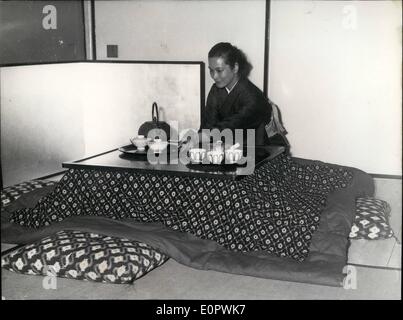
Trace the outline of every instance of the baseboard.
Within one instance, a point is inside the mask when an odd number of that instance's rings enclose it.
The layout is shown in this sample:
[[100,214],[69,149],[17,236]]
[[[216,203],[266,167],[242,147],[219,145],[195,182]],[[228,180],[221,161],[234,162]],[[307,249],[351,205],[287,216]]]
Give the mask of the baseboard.
[[392,179],[400,179],[401,181],[402,177],[401,175],[394,175],[380,174],[376,174],[370,173],[370,175],[374,178]]

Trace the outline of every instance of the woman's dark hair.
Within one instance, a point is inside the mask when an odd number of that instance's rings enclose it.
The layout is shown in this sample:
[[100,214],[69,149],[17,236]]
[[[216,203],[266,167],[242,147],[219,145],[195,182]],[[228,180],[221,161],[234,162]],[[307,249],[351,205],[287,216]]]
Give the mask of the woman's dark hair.
[[230,43],[226,42],[220,42],[213,46],[210,50],[208,54],[208,58],[217,57],[222,57],[227,65],[234,69],[235,63],[238,63],[239,68],[238,72],[241,77],[248,77],[250,72],[253,67],[248,61],[246,55],[241,50],[234,46]]

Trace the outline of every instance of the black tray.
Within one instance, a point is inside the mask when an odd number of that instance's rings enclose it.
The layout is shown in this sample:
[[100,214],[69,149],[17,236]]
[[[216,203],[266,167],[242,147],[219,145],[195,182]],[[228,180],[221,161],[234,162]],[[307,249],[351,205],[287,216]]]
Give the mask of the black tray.
[[212,164],[194,163],[190,163],[186,165],[189,169],[203,171],[219,171],[223,172],[228,171],[236,171],[236,168],[245,166],[245,164],[241,164],[235,163],[231,164],[227,164],[226,165],[224,161],[220,164]]
[[147,146],[146,145],[145,150],[140,151],[136,146],[132,145],[127,145],[118,148],[119,151],[125,154],[134,155],[147,155],[147,154],[149,147]]
[[[137,147],[131,144],[132,145],[128,145],[124,146],[118,148],[119,151],[122,152],[122,156],[128,156],[133,157],[131,156],[140,157],[147,157],[148,149],[149,151],[149,146],[145,146],[145,150],[138,150]],[[160,152],[155,152],[154,154],[158,155],[162,153],[167,153],[169,157],[171,149],[172,148],[177,148],[177,146],[169,144],[168,144],[166,148]]]

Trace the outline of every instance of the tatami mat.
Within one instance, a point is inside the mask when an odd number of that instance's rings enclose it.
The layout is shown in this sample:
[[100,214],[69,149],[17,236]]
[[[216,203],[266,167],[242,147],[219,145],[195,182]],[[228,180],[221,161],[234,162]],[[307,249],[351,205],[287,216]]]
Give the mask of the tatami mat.
[[[5,299],[225,299],[257,300],[286,299],[338,299],[342,300],[355,299],[401,299],[401,271],[382,268],[401,268],[401,247],[394,238],[383,240],[352,240],[349,252],[349,263],[369,266],[365,267],[350,266],[355,269],[355,287],[348,289],[323,286],[234,275],[212,271],[198,270],[187,267],[178,263],[171,259],[162,266],[154,270],[144,277],[135,281],[133,285],[114,285],[57,278],[57,290],[44,289],[42,283],[44,278],[40,276],[21,275],[2,269],[2,294]],[[376,196],[388,202],[392,208],[391,224],[394,231],[401,238],[401,212],[402,207],[401,188],[401,180],[375,179],[376,187]],[[14,245],[2,244],[2,251],[7,250]]]
[[366,265],[375,266],[381,266],[386,267],[389,261],[392,254],[395,243],[396,242],[394,238],[389,239],[381,240],[367,240],[363,239],[355,240],[351,240],[351,245],[349,250],[348,261],[350,263]]
[[246,276],[234,275],[212,271],[197,270],[181,265],[171,259],[166,263],[153,271],[148,275],[136,281],[131,285],[113,285],[67,279],[57,278],[56,289],[43,289],[43,281],[44,277],[38,276],[20,275],[6,270],[2,270],[2,294],[5,299],[141,299],[176,299],[197,300],[201,299],[240,300],[300,300],[315,299],[320,300],[375,299],[401,299],[400,286],[400,271],[353,267],[355,277],[348,287],[332,287],[258,278]]

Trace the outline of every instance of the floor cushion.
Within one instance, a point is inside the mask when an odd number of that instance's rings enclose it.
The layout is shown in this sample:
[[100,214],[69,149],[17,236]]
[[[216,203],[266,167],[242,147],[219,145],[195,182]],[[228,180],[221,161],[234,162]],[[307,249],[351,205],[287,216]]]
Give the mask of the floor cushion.
[[22,195],[36,189],[42,188],[46,186],[54,185],[58,182],[47,180],[42,180],[38,179],[36,180],[32,180],[24,182],[11,186],[4,188],[1,192],[1,203],[3,207],[7,206],[17,199]]
[[385,201],[371,197],[361,197],[356,199],[356,214],[354,222],[349,235],[350,239],[366,239],[370,240],[394,238],[394,233],[389,223],[389,219],[391,210],[389,204]]
[[58,233],[19,248],[3,257],[1,262],[3,268],[19,273],[37,275],[52,275],[60,277],[108,283],[131,283],[165,262],[169,258],[145,243],[125,239],[78,231],[59,231]]

